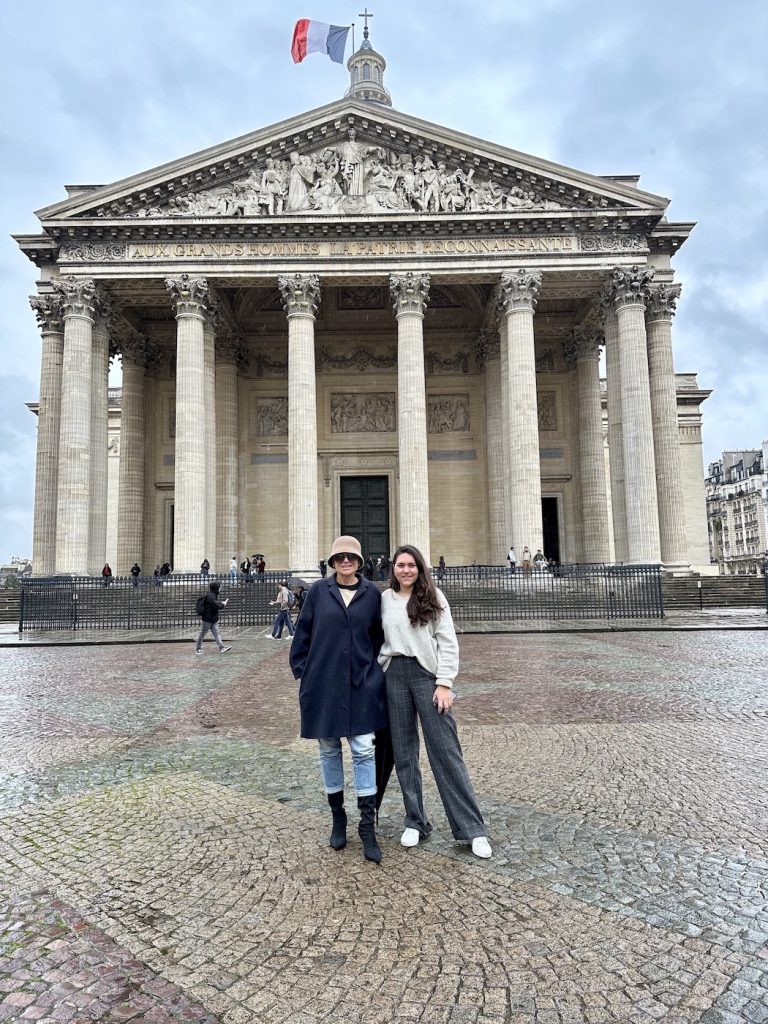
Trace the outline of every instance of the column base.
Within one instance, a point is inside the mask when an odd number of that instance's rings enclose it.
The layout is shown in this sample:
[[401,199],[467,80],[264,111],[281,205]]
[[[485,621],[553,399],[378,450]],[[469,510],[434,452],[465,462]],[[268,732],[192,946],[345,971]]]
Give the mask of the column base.
[[675,577],[683,577],[696,575],[690,564],[681,561],[677,562],[661,563],[662,571],[667,575]]

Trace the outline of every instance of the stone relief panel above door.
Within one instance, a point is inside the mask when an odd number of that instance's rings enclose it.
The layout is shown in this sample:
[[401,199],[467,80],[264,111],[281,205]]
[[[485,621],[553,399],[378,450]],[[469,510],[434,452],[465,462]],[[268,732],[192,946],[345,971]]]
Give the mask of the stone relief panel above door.
[[396,431],[396,415],[395,392],[390,393],[332,393],[330,398],[331,433],[390,432]]

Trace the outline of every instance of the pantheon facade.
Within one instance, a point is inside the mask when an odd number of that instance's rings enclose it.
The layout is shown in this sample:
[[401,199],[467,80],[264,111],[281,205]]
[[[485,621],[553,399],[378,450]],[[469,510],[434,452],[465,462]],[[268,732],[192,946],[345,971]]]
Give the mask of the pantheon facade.
[[[510,543],[568,562],[660,563],[678,572],[708,562],[699,390],[694,376],[674,374],[672,324],[680,293],[671,262],[694,225],[666,220],[667,199],[641,190],[635,176],[597,176],[551,163],[396,112],[383,83],[385,62],[368,41],[349,59],[350,87],[343,99],[210,149],[108,185],[67,186],[68,198],[39,211],[41,233],[15,237],[40,274],[33,306],[42,334],[33,560],[36,575],[98,573],[111,551],[113,572],[170,561],[176,571],[196,571],[205,556],[221,572],[233,557],[264,551],[271,566],[311,573],[339,532],[355,533],[374,556],[406,541],[451,564],[502,563]],[[109,426],[108,370],[117,355],[123,361],[119,437]]]

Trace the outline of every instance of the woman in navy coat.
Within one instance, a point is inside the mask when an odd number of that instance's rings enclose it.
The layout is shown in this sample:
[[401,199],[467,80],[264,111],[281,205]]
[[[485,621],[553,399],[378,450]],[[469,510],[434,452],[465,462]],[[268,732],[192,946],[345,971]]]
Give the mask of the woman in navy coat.
[[344,781],[341,738],[347,738],[352,755],[355,788],[360,815],[359,832],[367,859],[379,862],[382,855],[375,836],[376,793],[374,732],[388,725],[384,676],[377,659],[383,640],[379,589],[358,574],[364,562],[358,539],[343,535],[335,540],[327,563],[334,573],[314,583],[308,592],[296,625],[290,653],[291,670],[300,683],[301,737],[318,739],[324,785],[334,822],[329,844],[336,850],[345,847],[347,817],[344,808]]

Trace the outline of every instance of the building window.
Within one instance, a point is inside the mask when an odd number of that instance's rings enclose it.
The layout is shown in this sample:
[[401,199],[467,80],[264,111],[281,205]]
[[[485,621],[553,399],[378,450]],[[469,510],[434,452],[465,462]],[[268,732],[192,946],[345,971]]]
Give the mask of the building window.
[[370,68],[370,64],[366,62],[363,65],[363,80],[367,81],[371,79]]

